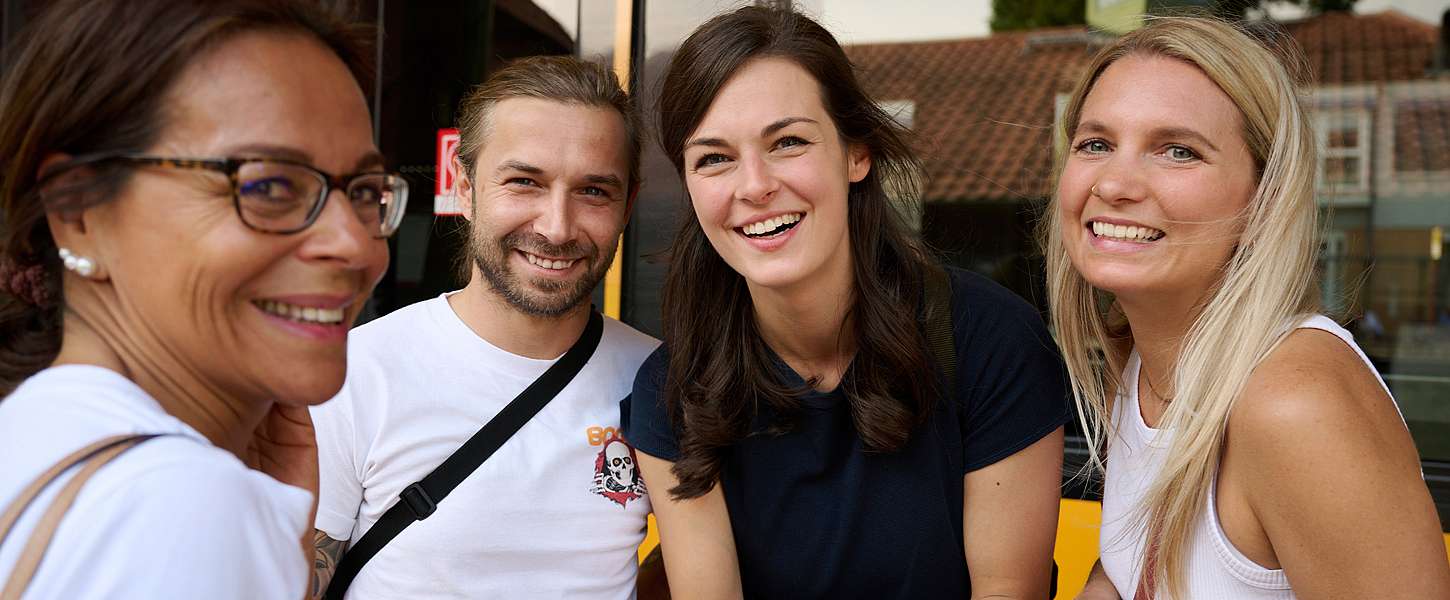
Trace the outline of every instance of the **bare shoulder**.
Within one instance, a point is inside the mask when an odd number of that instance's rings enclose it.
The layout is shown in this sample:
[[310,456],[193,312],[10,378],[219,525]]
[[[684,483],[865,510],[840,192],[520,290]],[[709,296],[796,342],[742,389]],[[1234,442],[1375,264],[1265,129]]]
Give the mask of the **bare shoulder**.
[[1331,448],[1354,452],[1371,447],[1402,456],[1418,467],[1413,445],[1400,414],[1371,369],[1350,346],[1331,333],[1316,329],[1303,328],[1293,331],[1253,372],[1231,413],[1228,428],[1228,443],[1234,448],[1297,462],[1308,454],[1340,454]]

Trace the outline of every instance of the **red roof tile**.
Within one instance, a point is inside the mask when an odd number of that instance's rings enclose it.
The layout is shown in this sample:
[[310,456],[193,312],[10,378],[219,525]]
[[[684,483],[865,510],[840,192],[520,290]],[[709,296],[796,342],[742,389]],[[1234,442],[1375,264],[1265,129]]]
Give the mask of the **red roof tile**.
[[932,201],[967,200],[1017,200],[1046,197],[1052,166],[1051,131],[1056,93],[1068,91],[1076,76],[1092,57],[1084,28],[1057,29],[1000,34],[985,38],[905,44],[875,44],[850,47],[846,50],[857,65],[865,87],[879,100],[910,100],[916,103],[912,125],[930,178],[925,196]]
[[[1080,26],[999,34],[984,38],[915,43],[858,45],[846,48],[868,90],[880,101],[909,100],[915,103],[913,126],[929,177],[925,198],[929,201],[1019,201],[1044,198],[1050,194],[1052,174],[1052,125],[1057,94],[1068,92],[1101,43]],[[1331,13],[1283,25],[1304,51],[1313,73],[1322,85],[1424,79],[1439,29],[1392,11],[1369,15]],[[1427,123],[1445,124],[1445,109],[1416,118]],[[1422,164],[1444,160],[1431,149],[1427,158],[1418,146],[1414,147]]]
[[1438,28],[1391,10],[1374,14],[1364,15],[1336,12],[1284,24],[1284,30],[1292,36],[1304,52],[1316,81],[1322,84],[1345,84],[1422,79],[1432,62]]

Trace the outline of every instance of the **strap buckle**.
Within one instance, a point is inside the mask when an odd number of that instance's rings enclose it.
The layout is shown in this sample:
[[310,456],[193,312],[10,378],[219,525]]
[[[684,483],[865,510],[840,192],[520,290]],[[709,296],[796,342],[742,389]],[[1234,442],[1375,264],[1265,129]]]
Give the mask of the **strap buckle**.
[[437,505],[422,486],[421,480],[410,485],[400,493],[400,498],[407,506],[417,520],[425,519],[436,511]]

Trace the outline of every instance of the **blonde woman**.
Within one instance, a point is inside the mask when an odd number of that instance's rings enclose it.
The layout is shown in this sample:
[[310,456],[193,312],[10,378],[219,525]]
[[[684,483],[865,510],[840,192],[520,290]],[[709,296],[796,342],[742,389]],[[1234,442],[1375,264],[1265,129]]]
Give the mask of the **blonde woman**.
[[1065,111],[1065,162],[1044,233],[1054,325],[1071,373],[1080,414],[1095,443],[1094,463],[1106,469],[1100,561],[1080,598],[1450,598],[1450,576],[1435,510],[1421,476],[1416,450],[1388,390],[1348,333],[1318,312],[1312,279],[1317,248],[1314,139],[1292,75],[1274,53],[1228,24],[1204,19],[1157,20],[1100,51]]

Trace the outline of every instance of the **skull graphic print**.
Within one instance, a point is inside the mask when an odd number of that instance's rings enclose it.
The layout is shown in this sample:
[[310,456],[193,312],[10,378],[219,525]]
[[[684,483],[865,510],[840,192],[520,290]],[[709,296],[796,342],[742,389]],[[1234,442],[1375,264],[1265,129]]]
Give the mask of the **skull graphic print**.
[[635,452],[624,440],[616,437],[605,443],[596,458],[594,476],[591,491],[618,504],[622,507],[646,493],[644,485],[638,474]]

